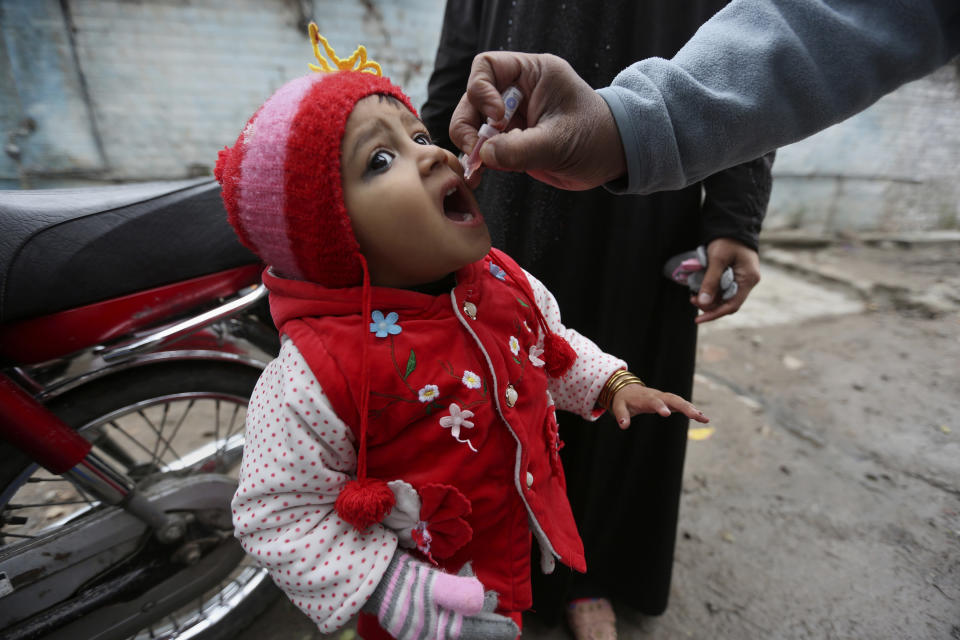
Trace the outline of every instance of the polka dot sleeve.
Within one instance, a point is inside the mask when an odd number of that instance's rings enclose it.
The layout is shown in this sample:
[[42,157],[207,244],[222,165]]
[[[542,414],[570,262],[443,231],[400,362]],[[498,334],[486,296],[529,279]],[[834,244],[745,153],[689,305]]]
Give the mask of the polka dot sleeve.
[[[535,295],[535,300],[552,332],[564,338],[577,353],[577,359],[569,371],[560,378],[548,378],[549,390],[558,408],[575,413],[588,420],[595,420],[605,412],[596,407],[596,401],[607,379],[617,370],[627,368],[626,362],[601,350],[593,341],[562,324],[558,303],[552,293],[534,276],[525,272]],[[544,337],[540,335],[540,347]]]
[[386,570],[397,546],[396,534],[381,525],[373,525],[362,534],[338,517],[333,505],[341,488],[355,476],[356,456],[353,432],[337,417],[302,356],[290,340],[285,340],[277,359],[268,364],[254,390],[247,410],[246,435],[238,488],[232,503],[234,531],[247,553],[269,571],[274,581],[304,613],[314,620],[324,634],[343,626],[368,600]]

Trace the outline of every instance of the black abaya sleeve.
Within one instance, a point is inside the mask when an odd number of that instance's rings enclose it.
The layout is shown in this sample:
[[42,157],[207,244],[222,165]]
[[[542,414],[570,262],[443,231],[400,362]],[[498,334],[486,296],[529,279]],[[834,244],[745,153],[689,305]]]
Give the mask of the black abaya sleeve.
[[702,210],[703,243],[707,244],[712,240],[723,237],[737,240],[757,251],[759,234],[769,201],[772,184],[772,168],[775,152],[770,152],[762,157],[737,165],[708,177],[703,182],[705,194]]
[[465,90],[473,58],[477,52],[478,37],[482,6],[482,0],[448,0],[446,7],[434,68],[428,83],[428,98],[421,111],[421,117],[435,143],[455,153],[459,153],[449,138],[449,124],[454,110]]

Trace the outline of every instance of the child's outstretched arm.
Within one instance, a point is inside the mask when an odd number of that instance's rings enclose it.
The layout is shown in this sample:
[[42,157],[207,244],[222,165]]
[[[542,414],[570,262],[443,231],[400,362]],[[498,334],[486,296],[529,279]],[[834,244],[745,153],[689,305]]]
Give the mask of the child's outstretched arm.
[[[534,302],[539,308],[551,332],[564,338],[577,354],[577,359],[565,375],[558,378],[548,377],[548,388],[557,408],[577,414],[587,420],[594,421],[604,413],[604,409],[598,407],[596,402],[605,383],[613,373],[628,366],[625,361],[601,350],[595,343],[575,330],[564,326],[561,320],[559,306],[554,296],[536,277],[524,271],[534,295]],[[539,347],[543,348],[543,337],[541,333]]]
[[679,396],[647,387],[633,374],[625,370],[621,370],[614,373],[607,381],[598,399],[598,404],[612,413],[621,429],[629,428],[631,416],[643,413],[655,413],[666,418],[676,411],[684,414],[689,418],[702,423],[710,422],[708,418],[691,403]]
[[[626,429],[629,425],[631,416],[640,413],[656,413],[665,417],[676,411],[700,422],[708,422],[707,418],[689,402],[676,395],[649,388],[641,384],[625,384],[626,363],[622,360],[604,352],[593,342],[573,329],[565,327],[562,323],[558,304],[552,294],[537,278],[525,272],[535,295],[535,299],[551,331],[564,337],[577,353],[577,360],[563,378],[549,379],[549,388],[558,408],[573,412],[588,420],[596,420],[607,408],[612,412],[620,427]],[[629,374],[636,382],[640,382],[636,376]]]

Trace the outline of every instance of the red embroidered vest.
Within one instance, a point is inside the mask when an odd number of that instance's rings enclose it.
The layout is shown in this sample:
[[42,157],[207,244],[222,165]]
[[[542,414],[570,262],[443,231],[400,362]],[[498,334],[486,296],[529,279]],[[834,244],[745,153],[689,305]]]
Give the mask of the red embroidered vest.
[[418,490],[431,483],[453,486],[469,500],[470,513],[464,517],[473,535],[454,542],[464,545],[447,558],[436,557],[442,567],[455,572],[468,560],[485,586],[500,593],[500,610],[520,611],[531,606],[530,577],[531,527],[539,527],[560,560],[576,570],[585,571],[583,547],[567,500],[565,481],[557,453],[559,444],[553,407],[548,407],[546,372],[529,357],[538,333],[532,290],[520,267],[499,251],[496,258],[506,271],[488,258],[461,269],[451,295],[432,296],[400,289],[373,287],[373,320],[360,317],[361,288],[329,289],[310,283],[263,276],[271,291],[271,309],[280,331],[290,337],[303,355],[339,417],[358,434],[361,381],[361,339],[371,340],[369,373],[371,394],[367,440],[367,476],[388,481],[401,478]]

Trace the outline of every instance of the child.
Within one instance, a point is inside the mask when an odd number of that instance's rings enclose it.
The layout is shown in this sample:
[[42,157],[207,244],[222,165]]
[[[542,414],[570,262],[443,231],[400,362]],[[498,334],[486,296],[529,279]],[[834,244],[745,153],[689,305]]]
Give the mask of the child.
[[[280,354],[265,370],[249,403],[244,457],[233,508],[236,536],[286,593],[325,633],[337,629],[358,613],[363,638],[515,638],[522,611],[530,606],[530,537],[539,542],[542,570],[551,572],[555,559],[584,572],[583,549],[566,499],[554,405],[594,419],[609,407],[623,429],[635,413],[680,411],[701,422],[707,419],[682,398],[647,388],[616,359],[561,323],[555,299],[539,282],[490,245],[489,234],[455,156],[433,144],[408,99],[360,49],[348,60],[339,60],[311,24],[310,33],[322,71],[283,85],[250,119],[233,148],[222,150],[216,171],[230,219],[242,240],[270,266],[264,274],[274,319],[284,339]],[[317,42],[322,42],[334,66],[321,58]]]

